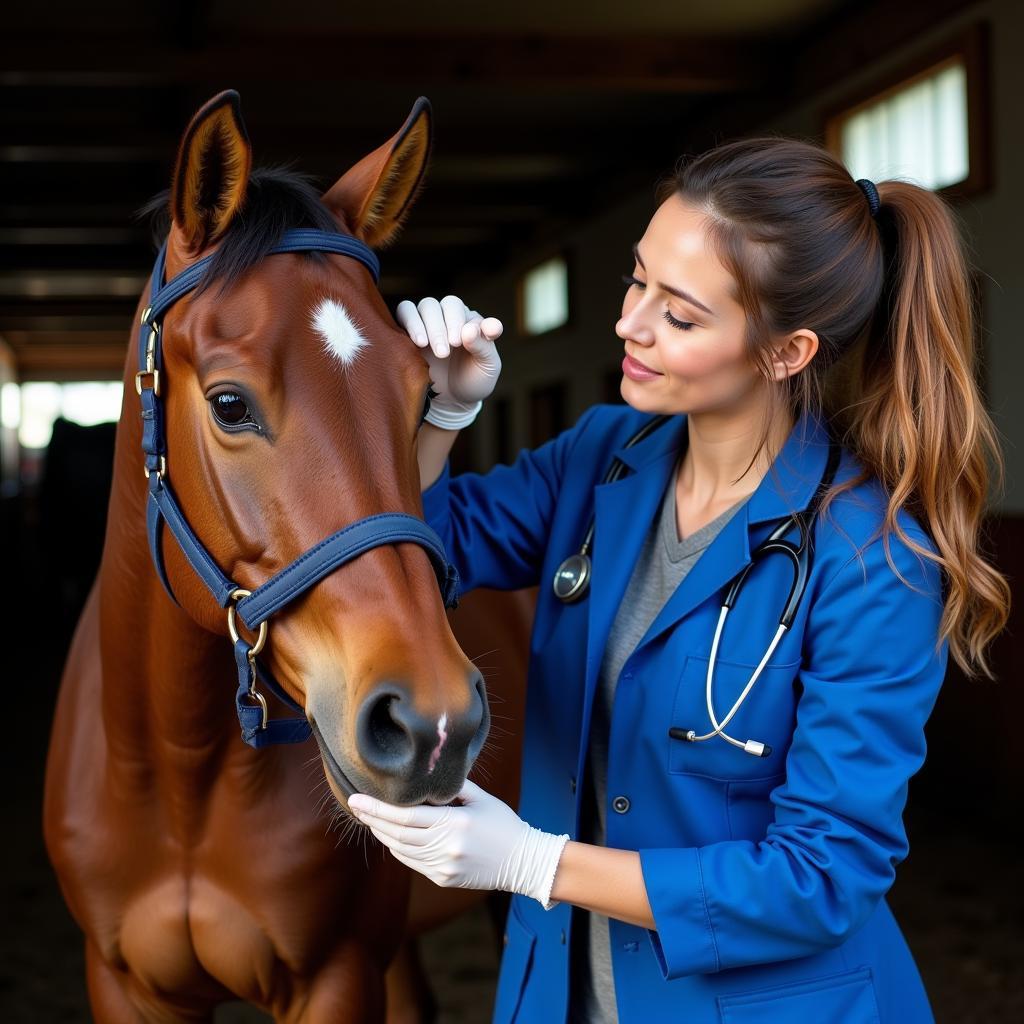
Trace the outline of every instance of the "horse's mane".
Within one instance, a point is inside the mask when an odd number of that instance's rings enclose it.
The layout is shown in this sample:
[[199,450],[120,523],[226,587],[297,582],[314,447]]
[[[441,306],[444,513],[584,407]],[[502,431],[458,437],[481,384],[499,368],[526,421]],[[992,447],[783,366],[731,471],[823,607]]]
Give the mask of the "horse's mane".
[[[261,261],[288,229],[312,228],[328,232],[338,232],[337,221],[320,199],[320,191],[309,176],[281,167],[263,167],[251,171],[244,204],[229,226],[196,292],[203,292],[217,281],[221,283],[220,291],[226,290],[249,269]],[[169,190],[165,189],[148,201],[137,213],[138,220],[149,218],[155,246],[161,245],[170,228]],[[310,252],[302,255],[315,260],[324,260],[324,253]]]

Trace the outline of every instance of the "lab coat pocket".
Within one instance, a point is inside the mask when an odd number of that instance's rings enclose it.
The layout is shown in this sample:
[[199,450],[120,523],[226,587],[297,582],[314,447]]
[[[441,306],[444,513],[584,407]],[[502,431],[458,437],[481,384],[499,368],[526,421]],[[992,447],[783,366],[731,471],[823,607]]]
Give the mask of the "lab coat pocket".
[[[668,767],[671,773],[694,774],[727,781],[769,778],[782,772],[795,721],[796,686],[800,663],[766,666],[724,731],[742,743],[751,739],[771,749],[762,758],[735,746],[719,735],[700,741],[691,741],[680,737],[691,729],[699,736],[712,731],[706,696],[708,658],[688,655],[678,681],[670,723],[673,733],[665,740],[669,744]],[[715,658],[712,697],[716,719],[721,725],[758,666]]]
[[722,995],[717,998],[719,1016],[722,1024],[765,1024],[766,1020],[778,1024],[801,1024],[810,1020],[820,1024],[878,1024],[879,1016],[870,967],[861,967],[842,973],[799,983],[732,995]]
[[517,1019],[523,993],[532,963],[536,936],[521,920],[517,911],[516,902],[514,897],[507,918],[504,940],[505,944],[496,994],[493,1024],[513,1024]]

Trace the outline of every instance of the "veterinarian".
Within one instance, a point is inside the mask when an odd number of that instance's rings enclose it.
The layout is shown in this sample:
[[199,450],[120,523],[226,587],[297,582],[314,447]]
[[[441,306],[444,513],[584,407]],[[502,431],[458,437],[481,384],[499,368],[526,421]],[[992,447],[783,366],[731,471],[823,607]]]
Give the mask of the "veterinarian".
[[455,297],[401,304],[397,316],[431,365],[436,398],[418,439],[424,510],[461,574],[464,589],[540,587],[532,640],[519,814],[468,781],[454,806],[397,807],[357,794],[349,806],[399,860],[441,885],[513,891],[493,1020],[527,1022],[913,1024],[933,1019],[914,961],[884,898],[909,847],[901,820],[910,779],[925,757],[924,729],[951,654],[967,675],[992,674],[984,650],[1007,619],[1008,584],[978,552],[976,537],[998,444],[974,380],[971,287],[956,222],[941,198],[908,182],[855,180],[833,156],[811,143],[774,137],[729,142],[682,165],[622,269],[628,269],[620,321],[624,406],[594,406],[571,429],[506,466],[450,479],[445,461],[457,431],[470,423],[498,380],[500,322],[483,319]]

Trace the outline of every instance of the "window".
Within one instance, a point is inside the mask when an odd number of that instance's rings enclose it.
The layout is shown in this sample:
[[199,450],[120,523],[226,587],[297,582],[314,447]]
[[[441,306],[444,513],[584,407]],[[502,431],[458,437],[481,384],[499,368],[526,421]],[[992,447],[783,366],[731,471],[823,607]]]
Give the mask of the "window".
[[569,319],[568,266],[564,256],[556,256],[534,267],[525,274],[520,283],[519,307],[520,331],[527,335],[539,335],[565,325]]
[[903,66],[886,84],[877,83],[867,94],[846,101],[826,115],[825,134],[827,147],[842,160],[854,178],[867,178],[877,181],[893,178],[906,179],[927,188],[967,194],[989,186],[986,109],[984,100],[986,37],[981,25]]
[[966,73],[962,61],[955,61],[913,84],[850,115],[840,128],[841,156],[853,177],[878,179],[898,177],[912,180],[932,190],[960,182],[967,178],[969,161],[967,127]]
[[116,421],[120,418],[123,386],[120,381],[66,383],[48,382],[30,382],[19,385],[7,383],[3,390],[3,422],[6,427],[17,428],[20,444],[27,449],[43,449],[49,444],[54,421],[59,417],[84,426],[105,422]]

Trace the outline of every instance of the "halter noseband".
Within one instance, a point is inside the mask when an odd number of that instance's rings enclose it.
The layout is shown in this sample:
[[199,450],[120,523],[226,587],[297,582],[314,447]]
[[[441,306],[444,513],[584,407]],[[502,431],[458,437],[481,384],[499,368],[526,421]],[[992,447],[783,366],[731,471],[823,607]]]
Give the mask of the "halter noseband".
[[[139,370],[134,381],[142,404],[144,468],[149,490],[146,518],[150,551],[158,575],[168,595],[176,601],[164,568],[161,550],[161,525],[166,523],[188,561],[221,607],[228,609],[228,623],[238,674],[236,707],[244,741],[252,747],[306,741],[311,731],[303,710],[256,659],[266,639],[268,618],[341,566],[378,546],[413,542],[424,548],[434,569],[446,608],[457,604],[458,574],[448,561],[440,538],[423,520],[403,512],[376,513],[344,527],[312,547],[252,592],[239,587],[223,573],[188,523],[167,480],[167,452],[161,391],[162,357],[160,336],[163,316],[174,303],[197,287],[214,256],[207,256],[164,283],[166,240],[154,264],[149,305],[142,313],[139,340]],[[320,251],[350,256],[362,263],[378,281],[379,263],[375,253],[357,238],[310,229],[288,230],[269,254]],[[256,687],[257,679],[302,717],[269,721],[266,700]],[[260,629],[253,645],[237,634],[236,617],[249,629]]]

